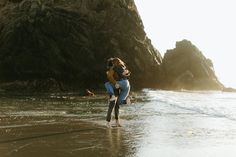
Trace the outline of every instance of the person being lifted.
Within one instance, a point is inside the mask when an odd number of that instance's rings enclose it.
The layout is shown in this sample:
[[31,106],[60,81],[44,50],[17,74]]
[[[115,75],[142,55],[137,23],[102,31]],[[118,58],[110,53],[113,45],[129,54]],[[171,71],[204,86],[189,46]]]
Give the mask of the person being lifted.
[[128,78],[129,78],[131,73],[127,68],[122,60],[118,58],[109,58],[107,62],[107,67],[108,69],[106,73],[108,81],[108,82],[105,83],[105,87],[110,97],[106,120],[107,122],[107,126],[110,127],[111,115],[113,109],[115,106],[115,112],[116,126],[121,126],[119,120],[119,105],[128,104],[130,104],[130,100],[128,97],[130,90],[130,84]]

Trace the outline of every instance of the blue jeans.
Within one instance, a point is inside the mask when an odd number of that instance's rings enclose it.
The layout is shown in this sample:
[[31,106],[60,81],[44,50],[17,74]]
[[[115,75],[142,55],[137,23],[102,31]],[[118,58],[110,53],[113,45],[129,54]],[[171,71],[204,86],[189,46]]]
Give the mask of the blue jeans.
[[124,80],[117,81],[117,82],[120,86],[120,92],[117,102],[118,105],[126,104],[126,99],[129,94],[130,90],[130,84],[128,80],[126,79]]
[[105,83],[105,87],[107,91],[107,92],[110,96],[113,95],[115,95],[114,88],[115,88],[112,83],[108,82]]
[[[128,80],[120,80],[122,81],[117,81],[117,83],[118,83],[120,87],[120,91],[117,102],[118,105],[126,104],[126,99],[129,94],[130,90],[130,84]],[[113,95],[115,95],[115,90],[114,90],[115,88],[113,84],[109,82],[106,82],[105,85],[105,87],[107,91],[110,96]]]

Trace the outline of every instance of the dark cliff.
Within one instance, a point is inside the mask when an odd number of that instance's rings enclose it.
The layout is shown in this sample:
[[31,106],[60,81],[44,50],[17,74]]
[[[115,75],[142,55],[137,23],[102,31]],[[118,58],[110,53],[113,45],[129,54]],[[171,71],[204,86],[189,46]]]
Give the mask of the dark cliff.
[[206,58],[198,48],[189,41],[185,40],[176,43],[176,47],[172,50],[168,50],[164,56],[162,65],[163,75],[163,87],[171,89],[184,89],[205,90],[219,90],[223,89],[223,85],[220,83],[215,74],[213,64],[211,60]]
[[160,53],[153,47],[150,41],[145,34],[142,22],[140,18],[133,0],[6,0],[2,0],[0,4],[0,79],[3,89],[19,88],[21,90],[64,89],[103,88],[103,83],[105,80],[106,59],[113,56],[119,57],[124,60],[132,73],[131,82],[134,87],[154,87],[159,80],[161,59],[162,60]]
[[130,81],[133,88],[141,88],[146,87],[170,89],[222,89],[223,85],[218,80],[214,71],[212,62],[204,57],[202,53],[190,42],[186,40],[176,43],[176,48],[172,50],[168,50],[163,59],[160,54],[152,45],[150,40],[144,31],[144,27],[133,0],[0,0],[0,89],[6,90],[47,91],[55,91],[85,89],[85,88],[96,89],[104,88],[103,84],[106,80],[105,74],[106,66],[106,60],[110,57],[119,57],[125,61],[132,74]]

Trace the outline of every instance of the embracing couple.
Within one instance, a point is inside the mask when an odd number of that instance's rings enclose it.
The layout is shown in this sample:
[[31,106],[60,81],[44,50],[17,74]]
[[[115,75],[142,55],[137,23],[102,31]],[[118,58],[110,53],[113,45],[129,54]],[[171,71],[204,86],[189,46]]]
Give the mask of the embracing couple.
[[107,120],[107,127],[111,127],[110,120],[111,122],[111,115],[113,108],[115,108],[114,110],[115,112],[116,126],[119,127],[121,126],[119,120],[119,105],[126,104],[130,104],[130,100],[128,99],[127,98],[129,94],[130,88],[130,84],[128,79],[130,75],[130,71],[127,69],[125,64],[121,59],[117,58],[111,58],[107,60],[107,70],[106,74],[107,76],[108,82],[105,83],[105,87],[109,95],[109,105],[107,113],[106,122]]

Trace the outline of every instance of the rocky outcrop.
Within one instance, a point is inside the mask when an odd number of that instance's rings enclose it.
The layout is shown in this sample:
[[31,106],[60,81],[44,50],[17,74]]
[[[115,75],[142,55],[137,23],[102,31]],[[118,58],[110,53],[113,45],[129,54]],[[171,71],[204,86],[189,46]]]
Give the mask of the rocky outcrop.
[[151,87],[169,89],[222,89],[223,85],[218,80],[214,72],[213,65],[211,61],[205,58],[198,48],[186,40],[176,43],[176,48],[172,50],[168,50],[163,59],[158,51],[153,47],[144,30],[143,24],[133,0],[0,0],[0,90],[53,91],[58,91],[78,89],[95,89],[102,88],[105,81],[106,60],[110,57],[119,57],[126,62],[128,67],[132,73],[131,82],[133,88]]
[[236,92],[236,89],[229,87],[225,87],[225,89],[224,87],[222,91],[225,92]]
[[185,40],[176,43],[176,47],[172,50],[168,50],[164,56],[162,65],[163,79],[163,87],[169,89],[180,89],[209,90],[219,90],[223,89],[223,85],[220,83],[215,74],[212,61],[204,56],[200,50],[189,41]]
[[[41,80],[51,80],[56,88],[62,85],[64,89],[94,88],[103,88],[103,83],[105,80],[106,59],[113,56],[119,57],[125,61],[132,73],[131,81],[134,87],[153,87],[159,82],[160,70],[160,66],[162,58],[159,52],[152,46],[151,42],[147,37],[144,31],[143,25],[133,0],[1,0],[0,5],[0,82],[5,85],[10,82],[20,84],[20,88],[27,89],[31,86],[35,85],[40,87]],[[47,85],[41,87],[47,89]]]

